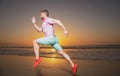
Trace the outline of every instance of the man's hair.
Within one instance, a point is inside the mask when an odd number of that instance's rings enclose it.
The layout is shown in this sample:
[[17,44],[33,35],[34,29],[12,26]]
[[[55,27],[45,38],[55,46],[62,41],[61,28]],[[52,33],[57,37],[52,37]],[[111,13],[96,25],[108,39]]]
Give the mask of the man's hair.
[[49,16],[49,11],[45,9],[44,9],[39,12],[46,13],[46,16]]

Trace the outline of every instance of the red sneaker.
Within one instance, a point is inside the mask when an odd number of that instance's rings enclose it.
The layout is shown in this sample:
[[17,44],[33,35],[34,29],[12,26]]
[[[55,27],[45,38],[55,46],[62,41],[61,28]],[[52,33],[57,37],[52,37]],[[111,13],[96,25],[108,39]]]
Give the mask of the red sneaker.
[[78,66],[79,65],[75,64],[74,65],[72,69],[72,73],[75,74],[76,74]]
[[42,60],[42,58],[38,58],[40,59],[34,61],[34,64],[33,66],[35,69]]

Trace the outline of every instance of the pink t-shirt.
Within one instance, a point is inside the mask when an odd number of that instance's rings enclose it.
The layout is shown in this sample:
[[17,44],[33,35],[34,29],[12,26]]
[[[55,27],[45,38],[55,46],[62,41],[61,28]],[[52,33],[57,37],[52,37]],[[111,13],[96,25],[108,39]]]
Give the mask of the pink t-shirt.
[[54,30],[52,20],[52,18],[45,18],[47,19],[43,20],[42,26],[42,30],[45,36],[54,36]]

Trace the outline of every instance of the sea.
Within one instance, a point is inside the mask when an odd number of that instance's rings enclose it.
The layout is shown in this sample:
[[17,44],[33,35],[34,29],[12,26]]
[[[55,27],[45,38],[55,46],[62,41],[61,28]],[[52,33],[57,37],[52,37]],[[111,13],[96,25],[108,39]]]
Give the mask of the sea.
[[[98,46],[94,45],[95,46],[91,45],[93,46],[75,46],[63,47],[63,51],[65,52],[73,59],[89,60],[109,60],[116,61],[120,61],[120,45],[96,45]],[[27,56],[36,56],[34,55],[34,51],[33,47],[0,47],[0,55],[12,55]],[[62,59],[65,58],[58,54],[58,53],[54,48],[48,47],[42,47],[40,50],[40,55],[41,57],[52,58],[57,58]]]

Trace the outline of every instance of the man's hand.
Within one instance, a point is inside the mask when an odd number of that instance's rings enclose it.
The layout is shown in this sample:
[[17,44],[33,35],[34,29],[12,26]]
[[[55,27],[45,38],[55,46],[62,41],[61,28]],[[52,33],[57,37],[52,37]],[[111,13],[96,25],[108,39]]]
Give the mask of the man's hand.
[[36,23],[36,19],[34,15],[32,18],[32,22],[35,28],[38,32],[42,32],[42,28],[39,28]]
[[67,38],[68,34],[68,31],[66,30],[64,32],[64,34]]
[[32,18],[32,23],[35,24],[36,23],[36,19],[34,15]]

